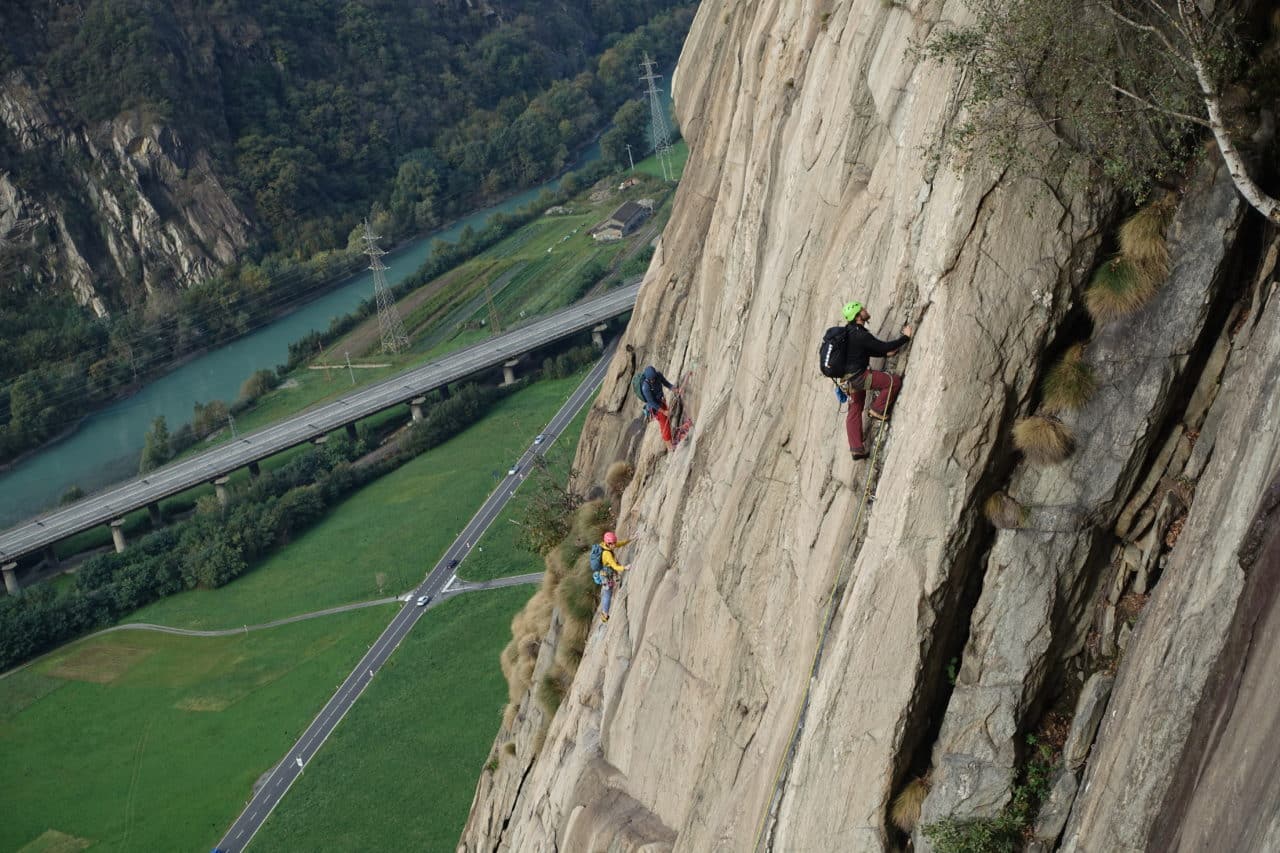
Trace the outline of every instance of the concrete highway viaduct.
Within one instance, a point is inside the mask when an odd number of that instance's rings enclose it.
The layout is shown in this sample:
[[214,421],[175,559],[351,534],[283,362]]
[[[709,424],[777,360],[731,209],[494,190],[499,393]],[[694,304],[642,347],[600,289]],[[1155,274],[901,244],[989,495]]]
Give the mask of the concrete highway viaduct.
[[124,517],[146,506],[155,524],[160,522],[159,501],[204,483],[213,483],[219,497],[225,500],[228,474],[245,467],[256,477],[259,461],[305,442],[322,440],[329,433],[343,428],[354,436],[356,421],[395,406],[409,405],[414,420],[423,418],[426,393],[475,374],[502,365],[506,382],[514,382],[514,371],[520,356],[568,336],[591,328],[596,346],[603,348],[608,321],[633,309],[640,286],[638,282],[584,301],[332,401],[320,405],[219,446],[103,490],[67,506],[31,519],[0,534],[0,567],[8,593],[19,591],[18,560],[42,552],[52,560],[54,543],[97,525],[109,524],[117,551],[125,549]]

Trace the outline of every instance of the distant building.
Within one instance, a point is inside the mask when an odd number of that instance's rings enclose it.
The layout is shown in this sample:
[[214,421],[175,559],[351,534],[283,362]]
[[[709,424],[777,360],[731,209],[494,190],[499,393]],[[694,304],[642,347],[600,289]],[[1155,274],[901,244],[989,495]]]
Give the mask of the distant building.
[[610,242],[618,240],[636,230],[639,226],[651,213],[651,209],[632,201],[628,201],[617,208],[609,218],[591,230],[592,237],[599,242]]

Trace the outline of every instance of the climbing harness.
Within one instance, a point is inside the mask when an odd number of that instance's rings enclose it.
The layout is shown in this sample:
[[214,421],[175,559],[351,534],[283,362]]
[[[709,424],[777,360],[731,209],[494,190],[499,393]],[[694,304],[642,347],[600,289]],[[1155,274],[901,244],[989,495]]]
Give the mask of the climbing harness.
[[[834,620],[838,589],[846,581],[839,570],[830,592],[830,596],[818,641],[810,667],[810,676],[806,684],[803,697],[792,724],[788,747],[779,761],[771,786],[771,794],[759,824],[753,850],[759,853],[768,828],[770,815],[781,803],[781,788],[784,770],[792,760],[798,747],[800,733],[809,707],[811,692],[819,671],[827,637]],[[859,533],[867,505],[873,500],[872,487],[879,455],[889,431],[887,420],[877,429],[864,481],[864,486],[853,528],[856,537]]]

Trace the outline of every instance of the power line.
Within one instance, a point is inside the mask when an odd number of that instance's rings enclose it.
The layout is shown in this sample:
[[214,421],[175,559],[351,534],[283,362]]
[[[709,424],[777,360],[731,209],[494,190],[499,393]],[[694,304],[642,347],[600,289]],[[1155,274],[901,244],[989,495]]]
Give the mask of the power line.
[[674,180],[674,172],[670,162],[670,136],[663,107],[654,81],[662,77],[653,73],[654,62],[646,52],[642,63],[645,73],[639,79],[646,81],[651,113],[651,133],[656,155],[661,167],[664,180],[668,182]]
[[367,220],[364,223],[364,234],[362,238],[366,245],[365,252],[371,260],[369,269],[373,271],[373,284],[382,338],[382,352],[387,353],[399,353],[407,349],[409,345],[408,337],[393,298],[390,294],[385,275],[386,268],[380,258],[387,253],[378,247],[376,238]]
[[[308,292],[280,292],[280,287],[294,284],[315,273],[300,266],[268,278],[267,286],[258,294],[246,296],[239,290],[234,295],[232,309],[245,311],[250,314],[263,314],[257,322],[250,321],[245,327],[221,339],[209,342],[208,346],[219,348],[275,323],[280,318],[271,313],[276,309],[295,304],[305,304],[318,297],[308,298]],[[189,331],[196,334],[213,334],[216,330],[210,326],[200,325],[228,311],[228,307],[215,302],[202,308],[194,308],[163,318],[147,320],[138,317],[138,330],[132,335],[115,335],[114,342],[129,348],[140,347],[143,341],[166,329],[175,330],[184,322],[190,323]],[[135,374],[163,368],[180,357],[199,350],[201,346],[180,346],[176,338],[169,346],[148,352],[144,362],[127,365]],[[45,404],[83,398],[81,390],[45,396]],[[77,366],[78,358],[70,358],[44,366],[40,372],[48,374],[64,368]],[[437,202],[450,202],[473,194],[460,191],[435,198]],[[339,281],[356,276],[357,270],[353,269],[338,276]],[[20,375],[0,386],[0,391],[8,391]],[[474,213],[458,219],[435,233],[446,230]],[[426,235],[421,239],[443,241],[443,238]],[[341,317],[353,313],[354,309],[335,316]],[[99,322],[105,325],[110,320],[102,317]],[[105,348],[110,349],[112,342],[110,338]],[[136,315],[136,310],[124,316]]]

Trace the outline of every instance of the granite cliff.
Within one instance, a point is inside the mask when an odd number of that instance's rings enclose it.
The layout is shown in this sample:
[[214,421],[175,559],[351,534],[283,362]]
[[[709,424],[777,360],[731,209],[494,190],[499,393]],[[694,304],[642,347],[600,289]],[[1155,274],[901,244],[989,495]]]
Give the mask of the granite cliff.
[[[692,151],[674,213],[578,450],[579,487],[589,488],[617,458],[635,465],[617,520],[631,568],[607,629],[593,629],[575,678],[552,717],[531,691],[511,707],[495,742],[496,768],[483,773],[459,850],[893,850],[910,841],[890,820],[891,801],[915,777],[930,780],[921,822],[994,817],[1013,800],[1029,734],[1057,707],[1073,722],[1031,843],[1038,849],[1113,850],[1195,848],[1206,832],[1234,833],[1241,847],[1276,837],[1274,795],[1215,812],[1213,803],[1246,785],[1274,789],[1273,715],[1263,709],[1277,670],[1267,665],[1276,560],[1277,393],[1280,360],[1274,236],[1249,217],[1211,150],[1188,181],[1166,224],[1169,276],[1148,306],[1106,324],[1087,322],[1082,290],[1112,247],[1118,204],[1067,157],[1040,176],[941,169],[931,152],[941,130],[957,118],[951,70],[914,59],[909,48],[941,20],[965,15],[962,4],[703,0],[674,80],[678,115]],[[851,298],[869,304],[872,329],[887,337],[906,319],[919,324],[914,340],[895,365],[907,378],[865,515],[859,512],[867,464],[850,461],[832,388],[816,371],[816,342]],[[1074,437],[1074,452],[1060,464],[1034,465],[1013,447],[1015,421],[1041,410],[1044,373],[1075,344],[1098,387],[1084,407],[1054,416]],[[637,425],[630,376],[647,362],[683,378],[696,422],[690,438],[673,452]],[[536,676],[551,666],[563,621],[554,612],[546,636],[533,640]],[[1015,503],[1015,520],[995,528],[983,508],[997,492]]]

